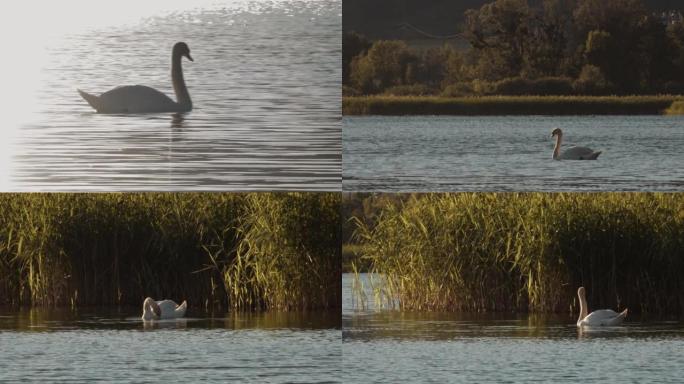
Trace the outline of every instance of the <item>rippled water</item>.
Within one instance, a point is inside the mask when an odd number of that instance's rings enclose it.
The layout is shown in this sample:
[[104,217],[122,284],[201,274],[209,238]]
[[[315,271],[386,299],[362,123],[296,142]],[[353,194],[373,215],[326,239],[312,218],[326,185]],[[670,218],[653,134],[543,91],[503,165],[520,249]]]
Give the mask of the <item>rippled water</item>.
[[[402,117],[372,116],[368,117],[344,117],[343,122],[343,189],[351,191],[684,191],[684,118],[669,116],[486,116],[468,117],[446,116],[422,116]],[[554,126],[564,130],[564,145],[580,145],[603,151],[597,161],[552,161],[554,141],[549,137]]]
[[[340,67],[341,47],[341,0],[324,0],[177,2],[172,10],[150,11],[136,18],[126,14],[135,14],[146,5],[127,0],[123,22],[102,12],[117,12],[116,6],[92,7],[86,2],[65,1],[62,7],[52,7],[54,19],[71,18],[61,22],[46,17],[44,21],[58,24],[40,26],[41,16],[31,13],[16,25],[27,29],[6,32],[26,36],[26,43],[15,47],[23,52],[2,66],[3,71],[13,71],[3,90],[4,137],[1,157],[0,188],[7,190],[339,190],[341,181]],[[75,90],[79,88],[98,94],[120,85],[142,84],[153,87],[175,98],[170,79],[170,50],[176,41],[188,42],[195,62],[183,61],[184,74],[195,108],[184,116],[161,114],[111,116],[96,114]],[[71,29],[71,23],[97,16],[100,20]]]
[[[646,322],[632,316],[623,326],[600,330],[578,331],[574,318],[567,316],[489,315],[390,311],[373,308],[362,309],[352,301],[352,274],[344,274],[343,279],[343,360],[342,369],[345,382],[372,382],[376,383],[413,382],[481,382],[569,382],[680,382],[684,372],[684,324],[677,322]],[[368,283],[368,275],[361,275],[366,290],[372,305],[373,295]]]
[[0,311],[0,382],[78,382],[89,383],[98,381],[131,382],[263,382],[274,383],[297,382],[339,382],[341,357],[339,312],[298,314],[292,313],[236,314],[194,317],[183,320],[162,321],[148,327],[143,324],[136,309],[121,311],[101,309],[97,310],[81,310],[78,315],[67,311]]

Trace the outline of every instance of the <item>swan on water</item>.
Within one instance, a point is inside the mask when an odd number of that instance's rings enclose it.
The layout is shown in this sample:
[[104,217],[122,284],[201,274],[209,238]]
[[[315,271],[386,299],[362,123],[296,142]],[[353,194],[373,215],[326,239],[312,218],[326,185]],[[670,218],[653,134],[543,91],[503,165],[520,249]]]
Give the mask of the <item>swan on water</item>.
[[182,71],[181,58],[184,57],[193,62],[188,45],[183,42],[179,42],[174,45],[172,52],[172,64],[171,75],[173,86],[177,101],[174,101],[163,93],[150,87],[138,85],[117,87],[98,96],[87,93],[79,89],[79,94],[99,113],[151,113],[174,112],[187,112],[192,110],[192,102],[185,83]]
[[597,310],[591,313],[587,314],[588,308],[585,296],[585,291],[584,287],[580,287],[577,292],[580,303],[580,312],[577,324],[578,327],[590,326],[613,326],[621,324],[627,315],[629,309],[625,309],[623,312],[619,313],[609,309],[605,309]]
[[143,303],[143,311],[142,320],[145,321],[165,319],[181,318],[184,317],[187,307],[187,302],[183,301],[180,305],[171,300],[166,300],[156,301],[149,297],[147,297]]
[[601,153],[601,151],[594,151],[589,148],[585,147],[573,146],[568,148],[561,153],[560,150],[563,134],[561,128],[555,128],[552,132],[551,136],[556,137],[556,141],[553,153],[553,160],[596,160]]

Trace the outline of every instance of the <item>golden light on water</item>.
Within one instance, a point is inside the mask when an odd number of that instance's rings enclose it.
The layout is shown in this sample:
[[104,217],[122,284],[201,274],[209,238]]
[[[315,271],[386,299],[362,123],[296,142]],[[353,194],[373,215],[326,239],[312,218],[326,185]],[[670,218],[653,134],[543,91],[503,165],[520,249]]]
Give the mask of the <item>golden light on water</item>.
[[[0,190],[8,190],[12,173],[12,158],[17,155],[15,143],[22,126],[36,120],[40,111],[41,97],[45,82],[45,67],[50,59],[47,48],[62,45],[66,37],[75,34],[86,34],[94,30],[101,31],[109,26],[121,26],[138,23],[144,18],[197,8],[234,5],[236,1],[194,0],[119,0],[112,2],[81,0],[65,0],[50,2],[34,0],[23,0],[3,3],[0,15],[0,32],[3,37],[2,48],[4,56],[0,61],[0,69],[3,75],[3,90],[0,94],[0,103],[3,120],[3,137],[0,141]],[[88,57],[79,57],[72,60],[88,60]]]

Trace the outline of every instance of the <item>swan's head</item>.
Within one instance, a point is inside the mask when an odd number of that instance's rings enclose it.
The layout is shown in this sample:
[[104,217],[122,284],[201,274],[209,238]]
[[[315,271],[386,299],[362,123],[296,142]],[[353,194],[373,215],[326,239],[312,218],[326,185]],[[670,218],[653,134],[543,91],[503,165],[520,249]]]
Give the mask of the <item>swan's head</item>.
[[194,61],[190,54],[190,50],[187,44],[183,42],[179,42],[174,45],[173,50],[173,55],[176,56],[182,57],[182,56],[186,57],[189,61]]
[[552,137],[557,136],[562,136],[562,130],[559,128],[554,128],[551,134]]
[[579,287],[577,292],[579,297],[584,297],[585,295],[585,288],[583,287]]
[[157,319],[159,319],[161,315],[161,310],[158,304],[151,298],[147,297],[143,303],[143,311],[142,320],[147,321]]

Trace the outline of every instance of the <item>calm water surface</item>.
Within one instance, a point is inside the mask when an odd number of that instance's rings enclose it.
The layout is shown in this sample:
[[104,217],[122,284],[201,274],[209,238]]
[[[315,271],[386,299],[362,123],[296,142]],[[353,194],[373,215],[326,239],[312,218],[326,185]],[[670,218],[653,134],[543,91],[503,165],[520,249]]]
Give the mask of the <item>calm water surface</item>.
[[546,317],[503,315],[486,316],[470,314],[401,312],[373,308],[373,293],[369,286],[368,275],[361,275],[371,305],[363,310],[353,298],[352,287],[354,278],[349,274],[343,274],[343,373],[345,382],[438,382],[508,382],[512,383],[543,382],[617,382],[638,383],[642,382],[679,383],[684,375],[684,325],[677,322],[644,322],[634,318],[628,319],[624,326],[601,330],[579,332],[574,323],[576,319],[564,316]]
[[[27,29],[6,32],[25,36],[25,43],[12,48],[13,58],[3,63],[2,71],[11,73],[2,93],[4,142],[0,147],[0,188],[6,190],[339,190],[341,184],[340,61],[341,53],[341,0],[269,1],[175,1],[171,11],[148,10],[146,4],[127,0],[126,13],[140,15],[119,20],[116,7],[95,7],[79,0],[48,10],[54,17],[42,21],[39,8],[14,17],[27,19],[16,24]],[[170,77],[171,48],[176,41],[187,41],[195,62],[183,61],[184,74],[195,109],[188,114],[98,115],[76,92],[77,87],[97,95],[116,86],[140,84],[153,87],[174,98]],[[74,24],[96,17],[101,20],[70,28]]]
[[[483,116],[471,117],[449,116],[419,116],[405,117],[371,116],[367,117],[344,117],[343,122],[343,189],[351,191],[684,191],[684,117],[664,116]],[[581,145],[603,152],[597,161],[552,161],[554,141],[549,137],[554,126],[564,130],[564,146]]]
[[183,320],[162,321],[149,326],[143,324],[136,309],[122,311],[101,309],[95,310],[82,309],[76,314],[69,311],[0,311],[0,382],[80,382],[87,383],[103,381],[128,382],[245,382],[278,383],[292,382],[307,383],[339,382],[341,357],[339,312],[298,314],[289,313],[235,314],[193,317]]

